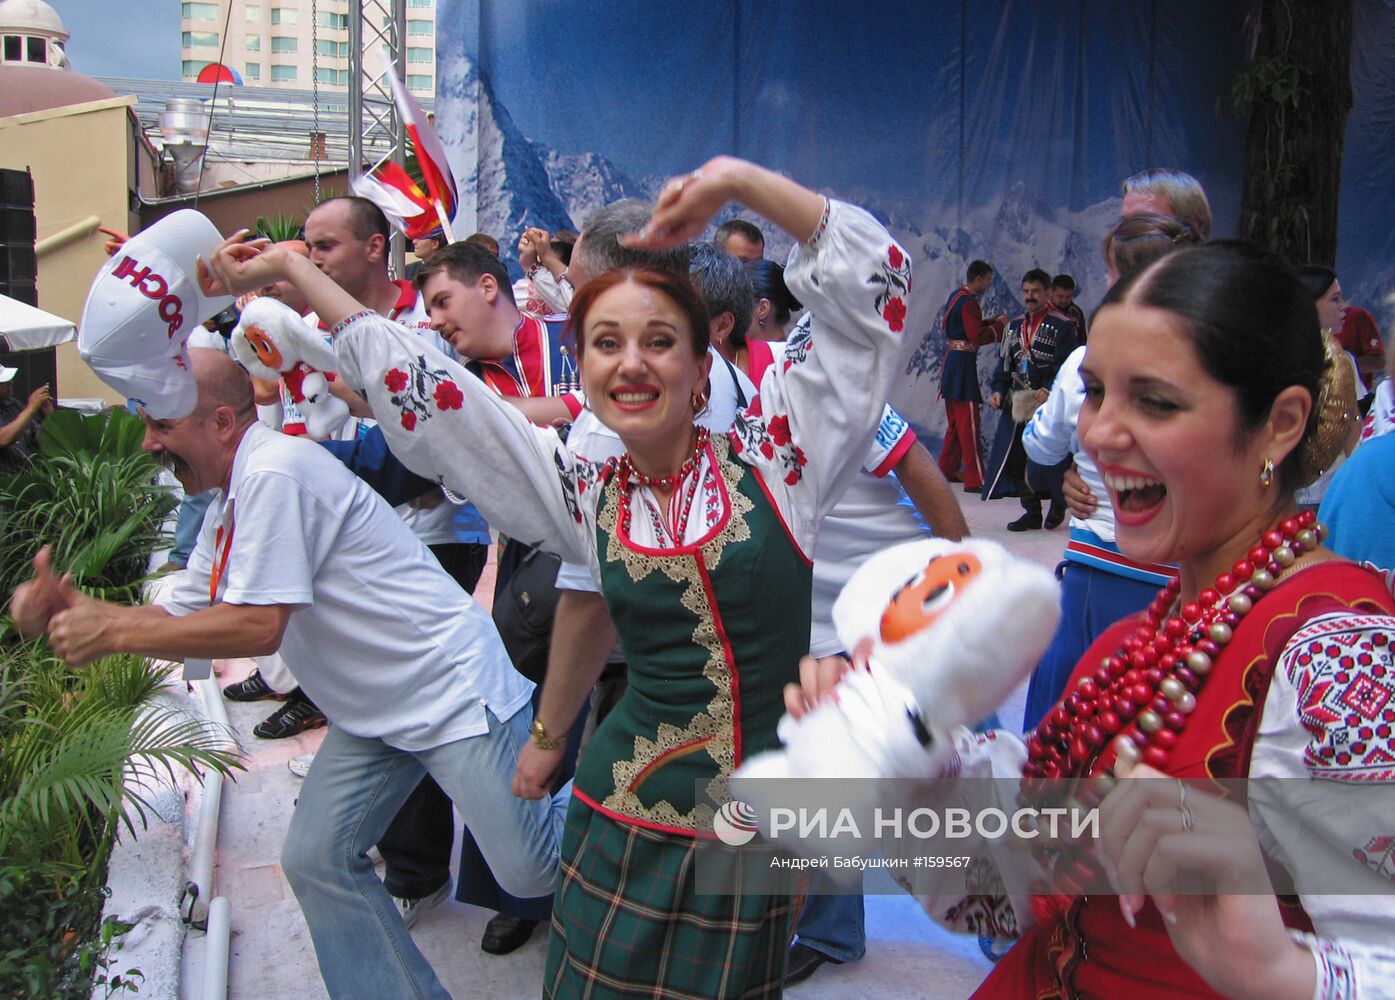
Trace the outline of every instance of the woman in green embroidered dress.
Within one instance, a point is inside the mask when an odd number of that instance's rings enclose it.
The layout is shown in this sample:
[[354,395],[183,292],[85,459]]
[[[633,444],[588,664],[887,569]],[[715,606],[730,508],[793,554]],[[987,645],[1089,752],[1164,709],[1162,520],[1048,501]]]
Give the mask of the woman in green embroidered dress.
[[[408,466],[473,499],[496,527],[593,568],[625,649],[631,684],[579,763],[564,839],[544,988],[548,997],[768,997],[780,995],[790,931],[789,899],[756,894],[698,895],[693,865],[697,840],[712,838],[714,812],[726,801],[725,780],[746,755],[775,747],[783,684],[796,678],[809,633],[810,555],[817,525],[859,467],[896,373],[910,285],[910,259],[873,217],[750,163],[723,157],[667,184],[649,224],[631,243],[659,249],[698,236],[723,204],[740,201],[796,238],[785,279],[811,313],[810,330],[763,379],[758,403],[739,413],[729,433],[708,435],[693,424],[707,400],[707,313],[686,278],[638,268],[595,277],[572,302],[581,373],[588,404],[619,436],[625,453],[599,465],[576,458],[551,430],[532,426],[452,361],[311,275],[299,275],[316,311],[334,325],[342,376],[365,391],[393,451]],[[266,279],[250,252],[232,250],[219,263],[233,281]],[[544,732],[565,732],[569,718],[542,719]]]

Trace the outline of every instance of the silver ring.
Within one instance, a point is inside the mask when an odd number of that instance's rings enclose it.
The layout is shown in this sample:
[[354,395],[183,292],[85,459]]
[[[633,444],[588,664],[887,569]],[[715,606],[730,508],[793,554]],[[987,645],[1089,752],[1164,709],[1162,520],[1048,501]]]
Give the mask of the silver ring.
[[1178,779],[1179,799],[1179,811],[1181,818],[1183,832],[1188,833],[1195,829],[1195,815],[1187,803],[1188,788],[1184,781]]
[[688,174],[675,179],[675,190],[680,193],[689,181],[695,181],[701,179],[702,175],[701,168],[692,171]]
[[1179,810],[1181,815],[1182,829],[1184,833],[1192,832],[1195,828],[1195,817],[1193,812],[1188,806],[1182,806]]

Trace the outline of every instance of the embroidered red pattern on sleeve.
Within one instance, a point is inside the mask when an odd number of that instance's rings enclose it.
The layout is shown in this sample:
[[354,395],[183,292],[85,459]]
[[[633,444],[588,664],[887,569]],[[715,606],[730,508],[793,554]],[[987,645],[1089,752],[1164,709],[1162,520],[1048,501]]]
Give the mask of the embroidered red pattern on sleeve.
[[460,409],[463,402],[463,394],[446,370],[429,368],[423,355],[418,355],[416,360],[408,364],[406,371],[396,368],[390,369],[383,378],[384,385],[392,395],[389,402],[398,409],[401,426],[408,431],[414,431],[418,422],[432,418],[436,410]]
[[1387,618],[1372,616],[1346,616],[1321,620],[1296,632],[1285,655],[1283,665],[1297,694],[1299,719],[1311,737],[1304,754],[1306,766],[1317,778],[1346,782],[1395,782],[1395,660]]

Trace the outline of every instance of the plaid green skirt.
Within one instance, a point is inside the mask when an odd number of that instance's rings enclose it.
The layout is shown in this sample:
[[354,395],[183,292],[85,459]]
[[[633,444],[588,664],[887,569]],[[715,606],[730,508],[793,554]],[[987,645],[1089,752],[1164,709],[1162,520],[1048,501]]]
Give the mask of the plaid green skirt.
[[695,839],[615,822],[574,797],[570,803],[562,849],[560,882],[555,896],[543,994],[549,1000],[598,1000],[602,998],[670,998],[698,1000],[780,997],[791,934],[790,897],[753,894],[698,895],[694,887]]

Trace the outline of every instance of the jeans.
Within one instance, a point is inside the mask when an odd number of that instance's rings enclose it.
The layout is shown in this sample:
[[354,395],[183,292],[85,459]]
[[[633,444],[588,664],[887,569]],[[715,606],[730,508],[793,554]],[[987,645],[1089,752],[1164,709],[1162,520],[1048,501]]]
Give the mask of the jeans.
[[525,707],[504,723],[487,711],[489,733],[421,751],[401,751],[379,740],[354,737],[336,725],[330,728],[299,796],[282,855],[282,868],[305,915],[326,989],[334,998],[449,998],[427,961],[413,942],[397,910],[366,854],[426,772],[431,774],[461,810],[474,832],[491,869],[504,887],[519,896],[537,896],[553,891],[569,789],[550,800],[530,801],[514,798],[510,789],[519,751],[527,740],[532,713]]
[[[863,957],[866,949],[865,910],[860,879],[856,891],[838,894],[810,894],[798,919],[796,931],[800,943],[839,962],[855,961]],[[814,876],[816,883],[827,882],[828,876],[816,872]],[[826,891],[830,886],[816,884],[815,888]]]
[[[431,777],[423,777],[419,785],[396,815],[377,845],[385,867],[384,881],[391,895],[408,899],[427,897],[448,882],[449,860],[454,841],[454,815],[450,798]],[[488,545],[456,542],[433,544],[429,549],[446,572],[468,593],[473,593],[487,562]]]
[[205,515],[212,498],[212,490],[191,496],[185,496],[180,502],[172,549],[169,555],[169,560],[182,566],[186,565],[196,542]]

